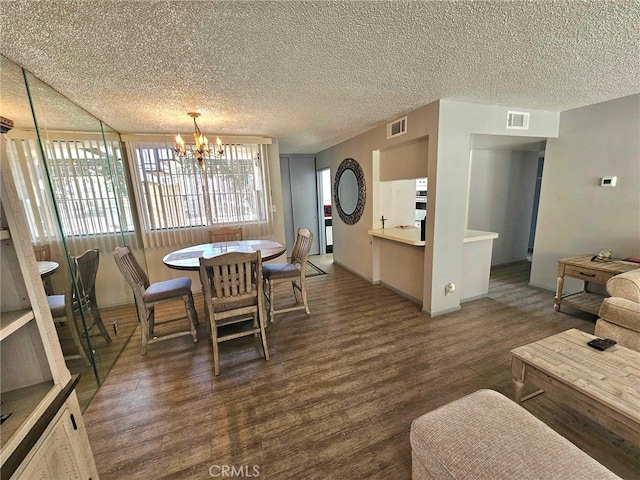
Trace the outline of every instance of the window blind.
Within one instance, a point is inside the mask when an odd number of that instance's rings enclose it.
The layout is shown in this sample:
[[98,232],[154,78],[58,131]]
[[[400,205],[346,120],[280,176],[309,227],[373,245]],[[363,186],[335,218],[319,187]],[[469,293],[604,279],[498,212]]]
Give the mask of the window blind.
[[[64,138],[47,138],[43,143],[47,164],[45,168],[36,139],[13,139],[8,142],[8,150],[13,172],[21,172],[16,177],[19,193],[22,199],[34,243],[54,243],[59,236],[59,231],[52,199],[57,204],[61,230],[72,253],[78,254],[89,248],[98,248],[103,251],[111,251],[117,246],[126,243],[133,246],[137,245],[131,206],[129,199],[124,167],[119,142],[115,140],[104,141],[100,136],[78,134],[78,138],[70,139],[67,134]],[[49,178],[53,192],[53,198],[49,186]]]
[[266,150],[261,144],[225,144],[224,155],[207,157],[201,167],[195,159],[188,158],[181,159],[175,155],[172,142],[127,142],[137,193],[137,202],[143,229],[143,239],[145,247],[173,246],[208,242],[207,229],[217,226],[242,226],[245,238],[273,238],[273,226],[268,206],[269,195]]

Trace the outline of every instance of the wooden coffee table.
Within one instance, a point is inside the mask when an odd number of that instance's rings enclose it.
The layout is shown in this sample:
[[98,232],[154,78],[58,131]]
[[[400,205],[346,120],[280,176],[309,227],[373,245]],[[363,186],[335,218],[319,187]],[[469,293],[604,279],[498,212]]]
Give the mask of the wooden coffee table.
[[[599,351],[587,345],[594,336],[575,329],[571,329],[561,333],[512,350],[512,365],[511,369],[514,385],[514,400],[519,403],[543,392],[547,392],[581,413],[640,447],[640,352],[616,345],[604,351]],[[529,382],[540,389],[532,394],[523,397],[524,384]]]

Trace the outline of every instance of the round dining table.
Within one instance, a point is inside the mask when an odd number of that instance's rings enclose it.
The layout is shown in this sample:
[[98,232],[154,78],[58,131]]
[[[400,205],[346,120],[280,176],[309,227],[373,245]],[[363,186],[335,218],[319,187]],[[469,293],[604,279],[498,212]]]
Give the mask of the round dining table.
[[211,258],[216,257],[229,252],[240,252],[249,253],[260,250],[263,261],[271,260],[285,253],[286,247],[274,241],[256,239],[258,240],[243,240],[211,243],[196,245],[184,248],[167,254],[163,259],[163,263],[170,268],[180,270],[189,270],[194,271],[199,270],[199,257]]
[[52,261],[37,261],[37,266],[41,277],[44,278],[56,272],[59,267],[59,263]]

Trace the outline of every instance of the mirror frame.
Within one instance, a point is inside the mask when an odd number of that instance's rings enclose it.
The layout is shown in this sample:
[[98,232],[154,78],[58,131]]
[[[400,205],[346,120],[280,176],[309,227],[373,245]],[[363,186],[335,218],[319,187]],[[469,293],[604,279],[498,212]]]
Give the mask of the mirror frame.
[[[333,194],[335,206],[341,220],[346,224],[353,225],[359,221],[363,213],[366,201],[366,188],[364,174],[358,162],[352,158],[347,158],[340,163],[336,173],[333,188]],[[339,197],[339,186],[342,175],[347,170],[351,170],[354,174],[356,178],[358,190],[358,195],[356,205],[352,213],[345,212],[341,205]]]

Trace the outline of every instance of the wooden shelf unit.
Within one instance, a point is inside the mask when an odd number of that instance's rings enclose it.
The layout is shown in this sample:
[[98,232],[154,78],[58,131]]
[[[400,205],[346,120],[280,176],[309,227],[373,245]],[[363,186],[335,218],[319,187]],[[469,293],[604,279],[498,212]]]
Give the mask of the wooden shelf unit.
[[0,135],[0,259],[3,285],[0,300],[0,384],[1,413],[8,416],[0,428],[0,479],[58,478],[96,480],[98,476],[75,390],[78,377],[72,377],[66,366],[37,265],[30,235],[6,155],[6,139]]

